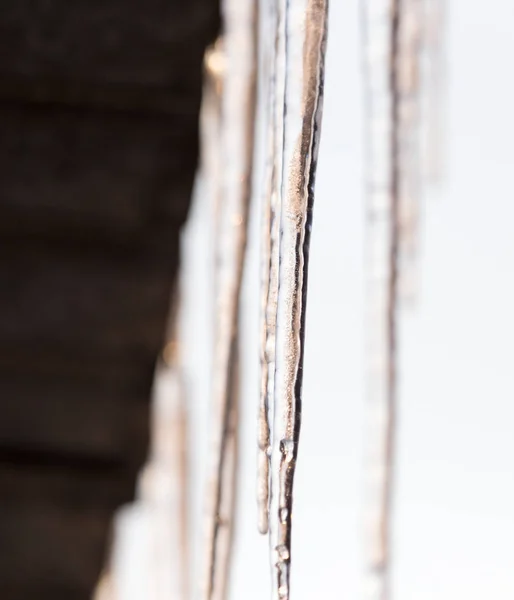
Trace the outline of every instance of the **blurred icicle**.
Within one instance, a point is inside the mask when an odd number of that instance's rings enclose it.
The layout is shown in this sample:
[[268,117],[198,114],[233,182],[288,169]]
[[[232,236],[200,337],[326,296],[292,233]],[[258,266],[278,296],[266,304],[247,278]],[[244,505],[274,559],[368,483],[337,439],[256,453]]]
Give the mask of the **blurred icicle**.
[[206,491],[207,499],[205,547],[205,574],[202,581],[201,598],[205,600],[223,600],[226,595],[230,559],[231,535],[235,498],[235,487],[237,404],[237,382],[239,304],[246,244],[246,228],[251,189],[255,104],[256,50],[256,0],[223,0],[224,31],[223,36],[223,60],[226,66],[224,70],[221,97],[221,114],[219,148],[221,171],[219,175],[219,203],[214,221],[216,244],[215,292],[216,302],[216,325],[213,372],[213,393],[211,415],[211,437]]
[[364,17],[365,33],[367,124],[367,146],[366,169],[368,233],[367,330],[367,390],[370,423],[367,432],[367,488],[366,597],[372,600],[390,600],[391,518],[394,477],[398,355],[397,346],[400,301],[413,298],[418,265],[419,214],[425,180],[422,149],[428,123],[423,101],[439,92],[432,89],[436,76],[435,70],[426,79],[423,59],[428,54],[440,61],[440,37],[432,30],[439,16],[442,0],[366,0]]
[[223,50],[223,38],[218,38],[214,45],[206,50],[204,62],[204,80],[201,111],[200,112],[201,160],[200,168],[204,187],[204,193],[207,197],[207,203],[212,210],[213,224],[212,230],[213,236],[212,244],[215,249],[217,231],[219,226],[219,216],[221,197],[221,150],[220,146],[221,136],[221,97],[223,86],[223,79],[225,68],[225,56]]
[[423,174],[420,156],[421,149],[420,126],[421,96],[421,47],[423,35],[423,0],[399,0],[396,38],[395,63],[391,67],[395,72],[397,110],[396,123],[396,155],[398,178],[398,229],[399,295],[402,299],[411,300],[415,299],[417,285],[419,224],[420,216]]
[[328,0],[290,0],[279,5],[285,8],[285,41],[286,77],[283,110],[284,117],[281,197],[279,281],[277,305],[273,427],[272,432],[270,532],[273,596],[274,600],[285,600],[290,598],[291,531],[293,482],[297,455],[301,414],[301,393],[306,303],[308,255],[312,217],[314,182],[320,134],[328,8]]
[[180,300],[178,290],[173,299],[166,342],[155,375],[152,403],[151,444],[149,459],[139,478],[138,493],[139,503],[148,508],[151,531],[155,598],[165,600],[169,598],[188,600],[189,596],[188,583],[189,561],[188,502],[187,416],[183,378],[180,363],[178,335],[177,331],[180,312]]
[[400,192],[399,171],[400,106],[398,85],[400,0],[367,0],[365,17],[366,60],[367,140],[366,173],[368,229],[368,267],[367,294],[368,300],[366,357],[367,361],[367,399],[369,406],[369,426],[367,430],[366,482],[367,486],[367,515],[365,598],[372,600],[385,600],[389,599],[390,517],[393,471],[393,454],[397,383],[396,344],[398,297],[398,272]]
[[423,120],[424,144],[423,154],[424,174],[427,183],[435,184],[440,183],[443,178],[445,165],[444,154],[443,133],[444,125],[443,121],[445,98],[445,63],[444,59],[445,41],[445,0],[424,0],[425,36],[424,34],[425,66],[424,72],[425,108],[426,115]]
[[273,406],[275,359],[275,344],[278,283],[280,211],[282,177],[285,70],[285,2],[281,0],[261,0],[261,8],[264,18],[262,36],[264,51],[263,82],[267,98],[266,109],[266,156],[265,160],[264,193],[262,200],[261,275],[261,384],[258,423],[258,467],[257,480],[258,526],[260,532],[264,534],[268,532],[269,522],[269,500],[271,441],[271,425]]
[[231,376],[228,419],[225,434],[225,453],[223,469],[221,474],[220,483],[222,491],[219,504],[217,518],[216,546],[212,564],[213,580],[213,586],[211,592],[211,598],[221,600],[227,597],[229,582],[229,571],[231,556],[236,504],[239,433],[239,364],[240,360],[239,349],[239,343],[237,340],[234,352]]
[[188,600],[189,547],[188,510],[187,415],[179,354],[179,344],[177,330],[180,311],[178,293],[172,303],[165,344],[156,368],[152,393],[151,442],[148,459],[139,476],[136,501],[118,511],[114,524],[113,546],[108,567],[97,588],[95,600],[138,600],[143,597],[155,600]]
[[93,600],[118,600],[115,592],[111,574],[109,570],[105,570],[101,576],[98,582],[93,595]]
[[150,544],[153,598],[160,599],[174,598],[187,600],[188,596],[187,578],[188,574],[187,489],[186,452],[186,416],[181,398],[183,393],[180,374],[163,366],[157,373],[154,391],[154,428],[152,456],[140,476],[138,494],[138,503],[146,512],[146,517],[150,531]]
[[429,185],[441,181],[443,166],[442,122],[443,110],[443,0],[399,0],[398,43],[395,68],[397,73],[398,117],[397,123],[398,135],[399,205],[398,223],[399,231],[399,295],[402,300],[411,301],[416,298],[418,288],[420,221],[424,196]]

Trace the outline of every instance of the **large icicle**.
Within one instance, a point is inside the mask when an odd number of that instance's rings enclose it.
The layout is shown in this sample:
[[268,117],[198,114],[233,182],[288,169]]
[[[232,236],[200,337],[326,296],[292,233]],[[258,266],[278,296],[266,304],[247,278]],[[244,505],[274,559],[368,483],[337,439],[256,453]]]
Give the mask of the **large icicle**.
[[205,550],[205,575],[202,581],[201,597],[205,600],[222,600],[226,594],[230,557],[230,545],[234,505],[236,450],[235,434],[237,411],[234,390],[237,365],[237,344],[240,294],[246,243],[246,225],[251,188],[255,99],[256,41],[256,17],[255,0],[224,0],[223,5],[224,28],[223,49],[226,67],[222,85],[220,150],[222,171],[220,175],[220,199],[216,240],[216,324],[213,375],[213,391],[211,421],[211,440],[208,469]]
[[272,32],[270,39],[266,39],[264,31],[262,37],[265,47],[269,52],[263,57],[268,59],[263,70],[268,72],[267,140],[262,223],[261,253],[262,257],[261,326],[261,384],[258,423],[258,475],[257,490],[259,531],[264,534],[268,532],[269,522],[269,499],[271,444],[271,425],[273,406],[275,363],[275,345],[278,287],[279,241],[282,176],[285,79],[285,12],[286,2],[282,0],[263,0],[265,14],[270,16],[264,22],[264,26]]
[[272,568],[273,599],[287,600],[290,596],[290,578],[292,501],[293,483],[298,447],[301,412],[301,391],[306,302],[308,255],[313,205],[314,183],[320,132],[328,8],[328,0],[287,0],[285,18],[286,36],[285,40],[286,74],[284,113],[284,141],[280,243],[279,286],[277,309],[273,435],[271,473],[270,545]]

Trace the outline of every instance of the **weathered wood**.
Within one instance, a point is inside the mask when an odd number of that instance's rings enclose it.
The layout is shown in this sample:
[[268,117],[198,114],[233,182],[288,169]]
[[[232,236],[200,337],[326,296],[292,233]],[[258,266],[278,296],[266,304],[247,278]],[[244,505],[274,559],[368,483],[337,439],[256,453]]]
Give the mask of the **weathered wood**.
[[[173,273],[176,268],[178,256],[177,240],[178,232],[173,226],[167,231],[170,238],[167,260],[136,247],[120,256],[109,256],[105,250],[99,253],[89,253],[87,247],[81,252],[66,251],[66,247],[58,246],[53,248],[27,243],[0,254],[0,347],[44,345],[49,349],[60,349],[64,352],[72,352],[75,347],[95,349],[106,357],[120,353],[126,356],[156,355],[163,335],[163,325],[168,309]],[[147,235],[154,234],[150,228]]]
[[31,107],[13,108],[0,106],[0,175],[1,206],[10,220],[2,219],[2,228],[14,235],[26,228],[50,236],[54,233],[68,238],[81,232],[88,234],[91,244],[97,237],[131,240],[143,235],[161,218],[180,223],[184,220],[188,204],[186,200],[191,178],[190,170],[196,159],[196,143],[189,138],[196,128],[196,114],[175,116],[145,115],[135,118],[121,112],[72,110],[68,107],[63,108]]
[[[0,592],[4,589],[11,590],[18,589],[39,594],[25,596],[25,598],[47,598],[50,591],[57,589],[66,590],[76,590],[75,595],[79,598],[79,590],[85,600],[91,594],[94,580],[101,567],[109,529],[110,511],[71,510],[60,508],[43,510],[32,507],[4,507],[0,516],[0,537],[4,550],[0,564]],[[3,598],[10,597],[2,594]]]
[[142,86],[166,85],[195,95],[200,77],[199,66],[208,36],[213,35],[217,19],[217,3],[206,0],[190,0],[186,3],[180,0],[62,0],[3,0],[0,6],[0,71],[4,77],[11,73],[29,78],[40,77],[66,80],[103,81],[110,85],[129,82]]
[[38,454],[51,453],[56,456],[62,455],[65,462],[67,456],[78,461],[103,460],[118,464],[131,460],[136,463],[144,458],[148,436],[145,426],[148,422],[147,390],[135,390],[121,382],[116,386],[103,386],[96,384],[76,385],[75,381],[49,381],[44,386],[40,380],[13,378],[4,378],[0,382],[0,396],[2,400],[2,417],[0,421],[0,462],[3,452],[13,456],[17,448],[21,446],[35,455],[34,460],[38,460]]
[[0,3],[0,302],[0,599],[5,600],[89,600],[104,559],[112,514],[116,507],[132,499],[135,478],[147,452],[150,390],[155,362],[162,346],[171,291],[178,264],[178,234],[187,214],[198,153],[198,121],[204,48],[217,36],[218,0],[24,0],[6,0]]
[[[133,493],[133,471],[123,466],[97,463],[78,469],[75,464],[61,465],[49,464],[43,465],[2,463],[0,460],[0,497],[3,508],[22,508],[33,511],[35,506],[40,510],[94,510],[99,509],[108,512],[127,501]],[[80,539],[78,545],[80,549]]]

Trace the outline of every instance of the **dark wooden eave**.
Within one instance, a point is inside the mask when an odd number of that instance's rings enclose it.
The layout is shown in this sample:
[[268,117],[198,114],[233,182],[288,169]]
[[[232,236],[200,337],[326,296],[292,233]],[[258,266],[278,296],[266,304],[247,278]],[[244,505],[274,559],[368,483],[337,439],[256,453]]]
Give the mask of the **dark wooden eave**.
[[113,509],[132,498],[136,474],[145,457],[148,438],[148,403],[154,365],[162,343],[171,290],[179,259],[178,234],[187,214],[198,151],[198,120],[203,52],[219,30],[217,0],[5,0],[0,3],[0,592],[1,600],[88,600],[102,566]]

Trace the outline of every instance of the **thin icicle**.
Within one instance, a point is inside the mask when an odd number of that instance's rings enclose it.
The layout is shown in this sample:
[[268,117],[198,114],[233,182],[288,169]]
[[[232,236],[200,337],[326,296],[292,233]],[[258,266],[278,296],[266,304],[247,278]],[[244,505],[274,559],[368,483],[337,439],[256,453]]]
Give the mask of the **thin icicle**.
[[298,447],[301,413],[301,391],[305,326],[308,255],[312,217],[314,185],[321,121],[325,50],[326,46],[328,2],[324,0],[289,0],[286,5],[285,32],[286,80],[284,110],[284,145],[281,209],[279,280],[277,311],[273,437],[271,471],[270,543],[272,571],[273,599],[288,600],[290,595],[291,528],[293,483]]
[[148,517],[151,528],[153,586],[156,600],[170,597],[187,600],[188,596],[189,538],[187,527],[187,491],[186,416],[183,401],[183,389],[180,372],[162,366],[157,370],[154,392],[154,407],[152,455],[139,480],[139,505],[148,511]]
[[105,570],[102,574],[96,586],[95,590],[93,594],[93,600],[117,600],[117,597],[114,588],[112,580],[112,576],[109,570]]
[[[272,117],[272,113],[274,78],[274,58],[267,44],[261,44],[263,55],[261,59],[263,65],[261,78],[259,83],[264,90],[264,95],[267,96],[265,119],[266,130],[264,176],[262,203],[261,244],[261,311],[260,318],[261,340],[260,354],[261,372],[261,385],[258,411],[257,434],[258,449],[257,458],[257,495],[258,529],[260,533],[264,534],[268,532],[269,476],[269,460],[268,451],[270,443],[269,401],[268,394],[268,366],[266,348],[266,342],[268,337],[266,313],[269,289],[269,278],[271,255],[271,239],[270,235],[271,219],[271,192],[273,167],[272,162],[274,125]],[[260,39],[263,39],[265,27],[272,23],[267,19],[269,0],[260,0],[259,7],[261,19],[265,19],[265,25],[261,24]]]
[[365,22],[366,30],[367,136],[367,159],[368,263],[368,344],[366,349],[367,367],[367,389],[370,423],[367,432],[368,453],[366,471],[368,498],[365,597],[371,600],[386,600],[390,598],[389,583],[390,547],[390,521],[394,458],[394,439],[397,385],[396,342],[397,326],[398,280],[400,164],[399,147],[400,126],[399,114],[400,104],[398,82],[400,19],[400,0],[367,0]]
[[[207,204],[212,211],[213,225],[211,229],[213,233],[212,247],[214,252],[216,245],[216,237],[218,233],[221,198],[221,161],[220,152],[221,130],[221,99],[225,66],[225,58],[222,38],[218,38],[216,42],[206,50],[204,61],[204,80],[200,118],[201,152],[201,176],[203,183],[203,193],[207,198]],[[213,279],[216,286],[216,272]]]
[[421,207],[422,179],[422,172],[420,156],[421,147],[420,128],[421,94],[421,47],[424,30],[423,0],[399,0],[398,38],[395,63],[397,87],[398,114],[397,119],[398,200],[399,205],[398,209],[399,247],[398,251],[399,271],[399,296],[407,301],[415,298],[417,285],[419,224]]
[[[365,7],[368,150],[367,165],[368,240],[369,260],[368,284],[369,310],[368,318],[367,377],[370,426],[367,435],[369,443],[368,469],[367,473],[369,499],[366,596],[374,600],[390,599],[389,573],[391,560],[391,505],[393,496],[397,391],[397,348],[399,301],[413,296],[417,266],[420,202],[425,177],[421,152],[423,135],[427,135],[427,118],[423,107],[424,93],[434,101],[433,94],[442,91],[433,89],[441,62],[441,0],[367,0]],[[424,91],[422,87],[423,60],[425,47],[432,62]],[[428,123],[429,128],[435,127],[435,123]]]
[[188,582],[189,558],[188,505],[187,413],[179,353],[178,327],[180,297],[176,291],[171,308],[167,338],[155,376],[152,403],[151,447],[149,459],[139,478],[138,495],[139,504],[148,510],[148,516],[152,524],[152,534],[153,554],[152,567],[154,571],[153,584],[156,599],[174,598],[185,600],[189,598]]
[[445,66],[444,62],[445,36],[445,0],[424,0],[425,37],[424,41],[425,57],[425,70],[424,84],[426,100],[426,116],[424,120],[424,131],[425,143],[423,160],[424,164],[424,176],[428,183],[435,184],[440,183],[443,178],[444,170],[444,154],[443,133],[444,125],[443,121],[445,88],[444,82]]
[[[125,598],[134,598],[142,594],[155,600],[189,600],[188,578],[189,566],[188,493],[189,485],[187,451],[187,416],[179,355],[178,331],[179,309],[179,299],[177,293],[172,303],[166,340],[161,356],[156,368],[152,393],[151,441],[148,459],[139,475],[136,501],[120,510],[115,517],[112,545],[108,555],[108,562],[95,592],[94,600],[113,600]],[[133,578],[127,578],[127,573],[131,573]]]
[[223,44],[226,66],[222,87],[220,152],[222,164],[219,214],[216,239],[216,326],[213,374],[213,396],[212,400],[210,462],[208,466],[205,554],[205,575],[202,581],[201,598],[205,600],[223,600],[226,594],[230,558],[231,534],[234,504],[236,450],[234,418],[236,414],[234,381],[237,359],[237,345],[240,295],[246,242],[246,225],[251,188],[251,175],[253,155],[253,135],[255,104],[256,38],[256,6],[254,0],[225,0],[223,4],[224,30]]
[[269,53],[269,70],[267,151],[264,187],[261,248],[262,258],[261,324],[261,385],[258,424],[258,480],[257,484],[258,514],[258,529],[263,534],[267,533],[269,526],[269,496],[271,445],[271,424],[273,409],[275,358],[275,347],[278,282],[280,211],[282,176],[285,76],[285,9],[286,3],[282,0],[272,0],[267,3],[271,9],[270,19],[266,24],[274,34],[271,39],[273,51]]
[[422,212],[422,202],[427,185],[437,182],[441,178],[442,164],[442,109],[443,31],[442,0],[399,0],[399,11],[397,61],[398,125],[399,215],[399,295],[402,300],[413,300],[417,296],[419,261],[420,216]]
[[442,128],[443,14],[442,0],[400,0],[397,61],[398,103],[399,218],[399,294],[403,300],[413,300],[417,295],[418,264],[419,260],[420,216],[422,212],[422,201],[427,186],[440,180],[442,169]]
[[211,597],[215,600],[221,600],[227,597],[229,581],[229,570],[231,555],[236,507],[237,477],[239,438],[239,365],[240,361],[239,342],[237,340],[233,358],[232,378],[230,386],[229,409],[227,428],[225,435],[225,454],[223,470],[221,476],[221,483],[222,491],[217,519],[218,523],[215,562],[213,566],[215,578]]

